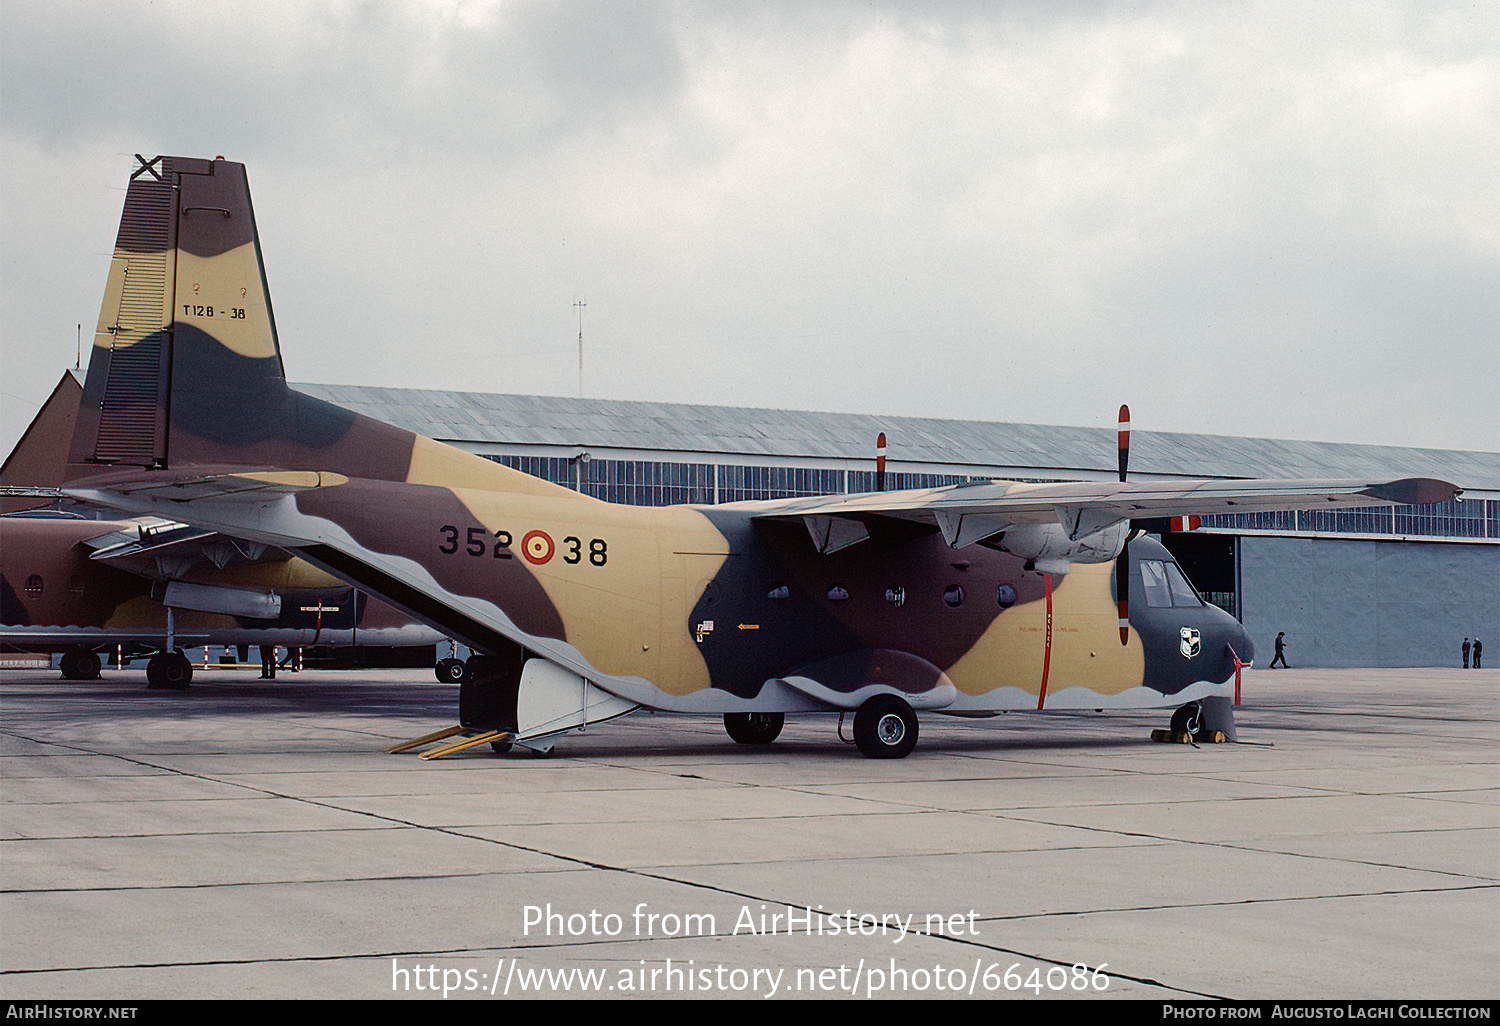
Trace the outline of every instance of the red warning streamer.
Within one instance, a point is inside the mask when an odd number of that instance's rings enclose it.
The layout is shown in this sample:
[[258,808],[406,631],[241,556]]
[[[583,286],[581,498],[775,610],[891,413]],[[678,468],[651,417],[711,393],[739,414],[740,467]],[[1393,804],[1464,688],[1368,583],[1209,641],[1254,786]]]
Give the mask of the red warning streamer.
[[1044,573],[1045,615],[1044,656],[1041,683],[1037,707],[1038,711],[1043,709],[1046,695],[1050,666],[1050,654],[1052,645],[1053,623],[1052,588],[1050,578],[1050,574]]

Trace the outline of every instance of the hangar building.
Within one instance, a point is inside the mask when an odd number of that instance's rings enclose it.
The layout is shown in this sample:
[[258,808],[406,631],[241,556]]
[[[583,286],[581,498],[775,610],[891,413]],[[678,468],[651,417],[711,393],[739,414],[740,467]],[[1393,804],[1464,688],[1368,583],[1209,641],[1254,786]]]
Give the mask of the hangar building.
[[[1268,665],[1276,633],[1286,631],[1288,660],[1299,666],[1457,666],[1464,637],[1500,642],[1500,454],[1141,431],[1132,431],[1131,478],[1360,478],[1435,477],[1455,482],[1465,490],[1460,499],[1430,505],[1205,517],[1201,529],[1164,538],[1205,597],[1242,619],[1257,644],[1257,664]],[[990,477],[1036,481],[1115,479],[1115,430],[555,397],[302,384],[301,391],[612,502],[648,505],[721,502],[874,490],[874,442],[881,431],[889,437],[887,488],[925,487]]]

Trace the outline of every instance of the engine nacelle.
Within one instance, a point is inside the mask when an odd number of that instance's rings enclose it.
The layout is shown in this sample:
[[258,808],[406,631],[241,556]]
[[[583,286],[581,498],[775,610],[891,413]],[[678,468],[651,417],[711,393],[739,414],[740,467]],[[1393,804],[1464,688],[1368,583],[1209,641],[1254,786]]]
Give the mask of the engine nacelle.
[[1112,561],[1122,552],[1128,539],[1130,528],[1129,522],[1120,522],[1104,529],[1073,540],[1061,524],[1028,524],[1013,526],[1000,535],[985,541],[985,545],[1036,563],[1038,569],[1050,572],[1066,572],[1069,562],[1100,563]]

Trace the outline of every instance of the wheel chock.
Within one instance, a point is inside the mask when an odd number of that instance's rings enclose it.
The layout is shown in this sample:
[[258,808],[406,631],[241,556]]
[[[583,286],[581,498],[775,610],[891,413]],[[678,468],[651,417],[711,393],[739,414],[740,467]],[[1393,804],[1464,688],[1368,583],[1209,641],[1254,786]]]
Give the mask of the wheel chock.
[[1228,740],[1224,732],[1219,730],[1205,731],[1196,736],[1188,733],[1174,733],[1167,729],[1153,729],[1149,737],[1153,742],[1190,744],[1195,743],[1224,743]]
[[453,726],[400,743],[385,750],[390,754],[398,754],[462,733],[463,729],[461,726]]
[[427,752],[421,753],[418,757],[424,760],[431,760],[457,753],[487,743],[496,741],[505,742],[514,740],[515,735],[507,731],[497,730],[491,730]]

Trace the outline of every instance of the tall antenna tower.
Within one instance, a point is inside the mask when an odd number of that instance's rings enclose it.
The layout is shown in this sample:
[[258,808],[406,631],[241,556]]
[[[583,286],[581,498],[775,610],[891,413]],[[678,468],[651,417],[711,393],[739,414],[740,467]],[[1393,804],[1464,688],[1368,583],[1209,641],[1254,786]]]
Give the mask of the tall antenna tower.
[[573,304],[577,311],[578,323],[578,395],[581,399],[583,395],[583,368],[584,362],[583,345],[582,313],[587,301],[581,300]]

